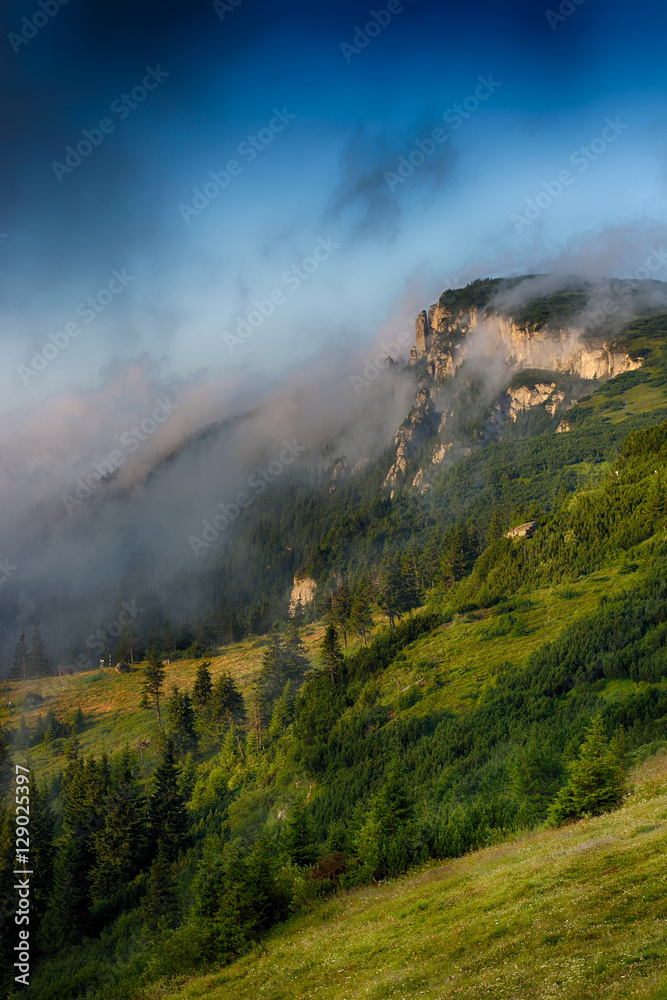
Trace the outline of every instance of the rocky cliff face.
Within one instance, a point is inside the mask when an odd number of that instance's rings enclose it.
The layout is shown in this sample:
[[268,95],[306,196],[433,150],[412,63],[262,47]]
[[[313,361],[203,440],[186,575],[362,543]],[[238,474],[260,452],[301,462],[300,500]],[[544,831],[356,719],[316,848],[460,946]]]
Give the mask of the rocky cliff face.
[[316,593],[317,587],[316,581],[310,577],[306,577],[299,579],[295,577],[293,582],[293,586],[290,598],[290,610],[294,610],[299,601],[304,606],[314,599]]
[[547,410],[553,417],[565,400],[565,394],[562,390],[558,390],[555,383],[537,383],[533,385],[526,385],[508,389],[507,394],[509,405],[509,417],[515,423],[519,415],[532,407],[545,403]]
[[395,435],[396,456],[383,485],[392,487],[392,497],[394,492],[394,488],[406,471],[410,457],[427,441],[437,433],[439,422],[439,415],[427,388],[421,387],[417,395],[417,404],[410,413]]
[[511,369],[534,368],[575,375],[588,380],[608,379],[621,373],[641,367],[641,359],[632,359],[627,352],[614,349],[600,336],[594,338],[586,337],[582,329],[572,328],[532,331],[509,317],[474,308],[455,315],[447,308],[437,303],[417,318],[416,329],[416,357],[425,357],[429,371],[437,382],[457,372],[464,360],[475,357],[496,358]]

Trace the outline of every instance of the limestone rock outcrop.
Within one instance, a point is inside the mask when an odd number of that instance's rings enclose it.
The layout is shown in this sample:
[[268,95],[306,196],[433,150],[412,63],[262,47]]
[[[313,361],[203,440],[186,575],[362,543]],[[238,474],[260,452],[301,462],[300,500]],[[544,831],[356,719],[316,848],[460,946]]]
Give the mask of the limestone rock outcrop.
[[310,577],[304,577],[300,579],[294,576],[293,586],[290,598],[290,610],[293,610],[299,601],[304,606],[315,598],[317,587],[316,581]]
[[420,388],[417,394],[417,403],[399,429],[395,435],[394,442],[396,449],[396,456],[383,485],[394,488],[407,469],[409,459],[423,444],[437,433],[439,422],[439,415],[430,396],[430,391],[426,388]]
[[497,358],[513,370],[532,368],[576,375],[587,380],[599,380],[611,378],[623,372],[641,368],[642,358],[633,359],[625,350],[615,349],[600,336],[590,338],[583,329],[575,328],[530,330],[510,317],[474,308],[453,316],[450,310],[438,303],[418,316],[415,329],[417,358],[426,358],[436,381],[441,381],[455,372],[465,360],[476,357]]

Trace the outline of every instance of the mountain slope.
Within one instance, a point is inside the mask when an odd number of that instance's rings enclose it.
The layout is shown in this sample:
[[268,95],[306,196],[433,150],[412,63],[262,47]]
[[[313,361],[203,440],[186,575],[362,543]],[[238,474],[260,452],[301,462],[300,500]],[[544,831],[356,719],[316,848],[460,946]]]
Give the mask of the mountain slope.
[[510,998],[514,1000],[585,1000],[636,997],[642,1000],[663,1000],[667,993],[667,875],[663,866],[667,845],[667,755],[648,760],[635,776],[636,790],[619,811],[558,830],[539,831],[388,884],[348,893],[273,931],[258,949],[218,973],[188,981],[179,989],[166,991],[164,1000],[233,1000],[250,995],[272,1000],[325,997],[329,1000],[400,998]]

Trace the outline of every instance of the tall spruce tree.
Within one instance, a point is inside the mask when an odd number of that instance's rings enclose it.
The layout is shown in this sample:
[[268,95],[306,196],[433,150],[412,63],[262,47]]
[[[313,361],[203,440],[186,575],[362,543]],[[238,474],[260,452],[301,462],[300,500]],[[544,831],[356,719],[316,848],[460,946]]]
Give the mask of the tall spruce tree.
[[295,802],[289,812],[283,833],[282,842],[284,853],[295,865],[306,866],[313,864],[318,854],[314,823],[311,813],[308,809],[304,798],[301,794]]
[[172,693],[168,703],[169,729],[169,734],[173,742],[176,754],[180,759],[196,748],[197,739],[195,729],[195,718],[190,697],[187,692],[182,693],[176,684],[172,689]]
[[148,655],[147,664],[143,671],[144,675],[143,690],[144,696],[147,700],[151,700],[155,704],[159,726],[161,727],[161,721],[160,700],[162,693],[164,682],[166,672],[159,654],[156,649],[152,649]]
[[338,636],[337,630],[333,624],[329,624],[326,629],[324,637],[320,647],[320,655],[325,668],[328,670],[332,685],[335,684],[337,672],[344,661],[344,657]]
[[49,663],[46,654],[38,622],[35,622],[33,627],[30,651],[28,657],[27,670],[28,676],[34,678],[46,676],[50,673]]
[[229,725],[242,722],[245,718],[245,709],[244,700],[231,675],[228,673],[220,676],[214,685],[211,698],[211,708],[214,718]]
[[130,751],[126,747],[121,754],[120,769],[105,798],[103,812],[105,825],[93,836],[93,849],[94,859],[90,873],[92,894],[94,899],[107,899],[133,879],[142,867],[146,854],[147,839],[145,802],[139,791],[134,775]]
[[72,836],[66,836],[58,847],[54,869],[53,889],[38,939],[41,947],[48,953],[60,955],[69,947],[80,943],[90,927],[89,910],[91,902],[89,888],[86,856]]
[[192,701],[195,709],[200,712],[205,712],[209,704],[212,693],[212,681],[209,669],[210,663],[205,662],[198,665],[195,683],[193,688]]
[[12,671],[12,678],[20,680],[26,680],[28,675],[29,650],[24,630],[22,631],[14,652]]
[[623,734],[619,733],[614,739],[608,740],[605,735],[602,717],[598,714],[586,731],[586,737],[580,749],[578,758],[569,765],[570,777],[566,785],[561,789],[550,810],[550,818],[558,824],[588,815],[598,815],[619,805],[623,798],[625,786],[625,760]]
[[374,623],[371,611],[371,603],[368,584],[362,580],[355,590],[350,610],[349,627],[351,631],[362,639],[364,645],[366,645],[367,635]]
[[333,596],[331,614],[331,620],[343,638],[344,647],[347,648],[347,635],[350,628],[350,615],[352,603],[352,599],[348,587],[343,582]]
[[141,909],[142,915],[149,929],[154,932],[161,932],[173,926],[177,913],[177,902],[170,850],[161,839],[158,844],[157,854],[151,866],[148,882],[146,895],[143,900]]
[[173,743],[169,738],[153,778],[153,788],[150,801],[150,828],[151,840],[155,850],[161,841],[165,853],[170,862],[175,860],[180,852],[187,844],[188,823],[185,802],[180,790],[180,769],[176,761]]

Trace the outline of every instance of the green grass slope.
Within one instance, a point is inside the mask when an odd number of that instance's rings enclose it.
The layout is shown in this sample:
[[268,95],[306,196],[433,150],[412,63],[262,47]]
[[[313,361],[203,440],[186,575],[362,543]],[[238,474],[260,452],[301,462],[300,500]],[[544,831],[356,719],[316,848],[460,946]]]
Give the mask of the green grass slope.
[[667,849],[667,753],[649,759],[634,775],[634,790],[617,812],[559,829],[540,830],[395,881],[344,894],[274,930],[256,950],[215,974],[193,978],[174,991],[157,988],[154,995],[169,1000],[227,1000],[249,997],[276,1000],[322,997],[328,1000],[378,1000],[421,997],[442,1000],[446,997],[498,1000],[585,1000],[635,997],[644,1000],[662,1000],[667,994],[667,871],[664,860]]

